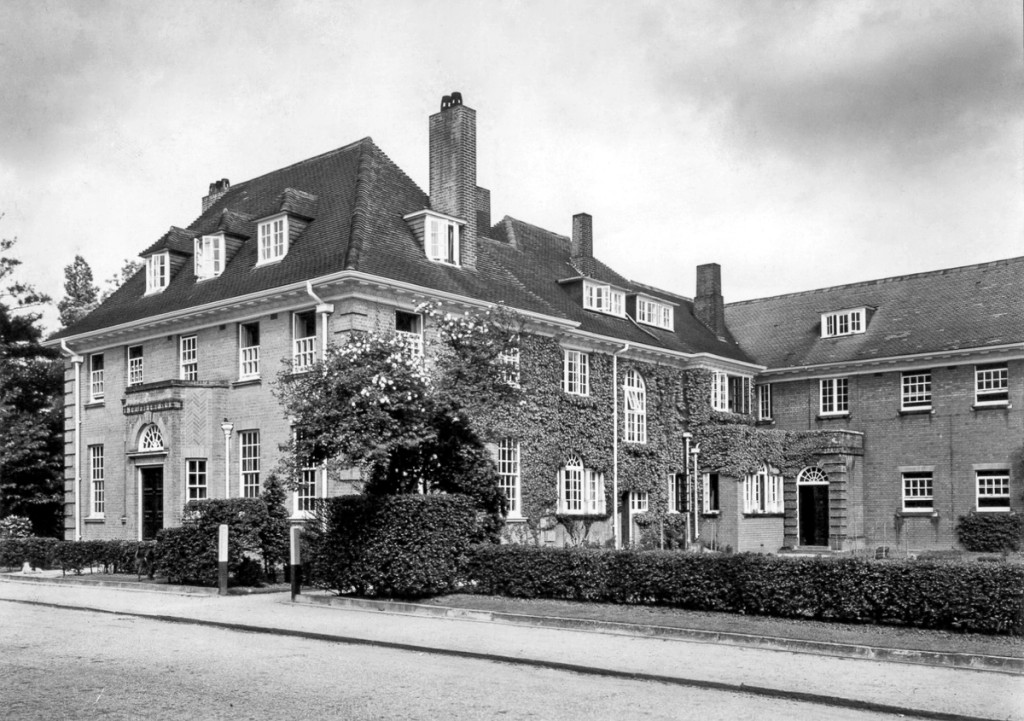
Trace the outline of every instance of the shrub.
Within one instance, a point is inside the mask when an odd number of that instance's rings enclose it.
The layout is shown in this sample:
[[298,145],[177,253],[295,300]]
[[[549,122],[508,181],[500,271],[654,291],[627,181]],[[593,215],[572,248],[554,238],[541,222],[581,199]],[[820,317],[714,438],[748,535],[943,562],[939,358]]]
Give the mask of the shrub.
[[854,622],[868,622],[989,633],[1024,635],[1024,567],[1014,564],[935,563],[918,561],[875,561],[853,558],[816,558],[790,559],[751,554],[723,555],[624,550],[620,551],[504,545],[477,545],[469,550],[466,569],[467,591],[517,597],[669,606],[684,609]]
[[32,524],[29,518],[21,516],[9,516],[0,520],[0,540],[27,538],[32,535]]
[[[65,573],[71,571],[79,574],[85,568],[102,568],[104,572],[115,573],[133,573],[135,569],[135,556],[141,542],[120,540],[93,540],[76,542],[72,541],[61,542],[55,546],[52,559],[55,566],[60,566]],[[151,541],[143,545],[153,545]]]
[[54,556],[55,548],[62,542],[53,538],[30,537],[0,541],[0,565],[9,568],[20,568],[26,561],[34,568],[51,568],[54,564]]
[[268,581],[275,582],[277,566],[287,563],[289,552],[289,531],[290,527],[288,510],[285,506],[286,492],[282,483],[275,474],[271,474],[265,484],[261,497],[266,505],[268,513],[268,521],[263,527],[260,533],[264,570]]
[[309,582],[320,587],[367,596],[410,598],[422,597],[450,591],[455,587],[471,539],[479,532],[477,514],[471,498],[453,495],[340,496],[320,503],[317,519],[307,527],[306,539],[309,558],[304,564]]
[[1024,516],[1017,514],[991,513],[971,513],[960,517],[956,529],[960,543],[969,551],[984,552],[1016,551],[1020,550],[1024,536]]

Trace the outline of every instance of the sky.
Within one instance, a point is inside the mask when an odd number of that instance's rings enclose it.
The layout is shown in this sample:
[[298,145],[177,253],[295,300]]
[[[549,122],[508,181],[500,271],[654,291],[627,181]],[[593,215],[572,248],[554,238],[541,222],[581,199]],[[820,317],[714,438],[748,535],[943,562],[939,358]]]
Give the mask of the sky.
[[[63,295],[64,266],[83,254],[100,282],[174,226],[186,226],[197,217],[210,182],[227,177],[234,184],[369,136],[425,190],[428,185],[427,118],[454,89],[477,111],[478,184],[491,190],[493,219],[509,215],[568,236],[574,212],[593,215],[595,255],[627,277],[692,297],[697,264],[719,262],[727,302],[1024,255],[1024,10],[1017,0],[786,1],[380,0],[373,2],[190,0],[139,2],[2,0],[0,15],[0,237],[17,237],[22,276],[57,300]],[[56,312],[43,319],[56,330]]]

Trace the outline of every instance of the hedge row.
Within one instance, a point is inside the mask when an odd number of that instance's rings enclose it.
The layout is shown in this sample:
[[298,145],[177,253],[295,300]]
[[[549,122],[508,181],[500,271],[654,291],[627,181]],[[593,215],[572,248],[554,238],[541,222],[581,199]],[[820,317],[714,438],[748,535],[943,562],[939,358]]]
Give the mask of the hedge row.
[[65,573],[70,572],[80,573],[84,568],[101,568],[107,573],[130,573],[135,571],[135,557],[140,542],[119,540],[70,542],[51,538],[30,537],[0,541],[0,567],[19,568],[27,561],[35,568],[61,568]]
[[960,543],[969,551],[985,552],[1020,551],[1024,538],[1024,516],[1013,513],[972,513],[960,518],[956,529]]
[[304,553],[304,572],[309,582],[320,587],[363,596],[417,598],[443,593],[454,589],[459,580],[461,567],[472,538],[479,536],[479,523],[472,499],[463,495],[342,496],[320,502],[316,519],[307,526]]
[[668,606],[686,609],[861,623],[891,624],[925,628],[1020,635],[1024,634],[1024,567],[1013,564],[955,564],[918,561],[874,561],[851,558],[821,559],[791,559],[752,554],[724,555],[552,548],[510,545],[478,545],[469,550],[466,569],[468,592],[516,597]]

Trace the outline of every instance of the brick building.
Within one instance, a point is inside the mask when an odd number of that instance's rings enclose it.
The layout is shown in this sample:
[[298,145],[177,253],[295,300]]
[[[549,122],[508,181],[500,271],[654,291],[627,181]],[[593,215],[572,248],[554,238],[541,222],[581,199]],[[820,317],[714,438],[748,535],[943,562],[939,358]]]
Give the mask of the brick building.
[[[781,298],[725,306],[718,265],[700,266],[696,298],[690,299],[626,279],[596,258],[593,221],[586,213],[571,217],[571,236],[560,235],[508,216],[492,223],[489,191],[476,185],[476,113],[455,93],[429,119],[430,192],[424,192],[368,138],[248,181],[211,183],[199,217],[186,227],[175,227],[141,253],[147,265],[95,311],[48,342],[61,345],[67,359],[67,538],[152,538],[160,528],[176,525],[188,499],[256,496],[294,429],[271,391],[279,371],[304,372],[331,343],[342,344],[354,332],[373,330],[403,334],[412,353],[431,354],[434,330],[418,309],[429,300],[457,313],[505,303],[525,323],[515,367],[531,406],[489,440],[509,502],[508,540],[659,544],[668,536],[742,550],[773,552],[784,546],[857,547],[873,541],[873,525],[893,516],[891,480],[884,470],[894,464],[913,500],[901,510],[905,535],[924,513],[939,510],[940,522],[925,522],[921,544],[948,543],[951,514],[971,510],[967,492],[942,467],[938,449],[949,448],[958,469],[973,468],[989,509],[1020,505],[1021,309],[1002,306],[1002,341],[994,331],[978,346],[978,307],[963,301],[962,328],[937,322],[920,330],[938,336],[905,368],[933,370],[934,414],[901,414],[893,421],[907,432],[928,424],[934,449],[928,457],[899,452],[890,430],[875,431],[867,403],[885,404],[883,385],[866,380],[881,372],[899,378],[903,366],[888,365],[887,346],[833,358],[844,338],[821,340],[834,348],[800,361],[766,325],[799,317],[799,342],[812,346],[803,313],[858,310],[864,331],[849,343],[904,332],[884,320],[889,313],[916,316],[916,290],[885,301],[852,294],[838,306],[841,288],[791,307]],[[300,523],[316,499],[356,489],[358,474],[305,469],[289,502],[293,518]],[[829,379],[847,373],[846,385],[830,381],[832,403],[843,397],[852,410],[802,415],[818,362]],[[985,389],[967,419],[945,420],[958,383],[973,372]],[[1021,289],[1020,261],[1006,261],[1001,282]],[[919,373],[904,380],[917,403],[925,383]],[[950,428],[976,439],[942,445]],[[772,428],[756,424],[767,399]],[[940,488],[956,487],[948,513]],[[928,488],[935,508],[922,506]]]

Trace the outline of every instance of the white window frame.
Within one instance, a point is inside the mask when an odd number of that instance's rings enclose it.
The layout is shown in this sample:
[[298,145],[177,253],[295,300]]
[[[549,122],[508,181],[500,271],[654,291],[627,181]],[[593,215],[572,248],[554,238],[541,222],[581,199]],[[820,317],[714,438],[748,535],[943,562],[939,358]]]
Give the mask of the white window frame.
[[196,335],[190,336],[181,336],[179,340],[179,379],[187,381],[198,381],[198,340]]
[[105,396],[105,361],[103,353],[90,355],[89,368],[89,392],[90,402],[100,402],[104,400]]
[[1004,406],[1009,405],[1009,383],[1008,364],[1003,363],[975,365],[975,406]]
[[[127,376],[128,380],[127,385],[132,386],[144,383],[144,348],[141,344],[126,347],[128,369]],[[137,354],[133,358],[133,351],[138,350]]]
[[902,511],[906,513],[932,513],[934,509],[934,476],[933,471],[905,471],[901,471],[901,487]]
[[644,380],[640,373],[631,368],[625,375],[623,383],[624,399],[624,418],[625,426],[624,441],[628,443],[647,444],[647,425],[646,388]]
[[589,354],[583,351],[564,349],[563,370],[563,388],[566,393],[573,395],[590,396],[589,371]]
[[745,476],[743,486],[743,506],[745,515],[757,515],[780,514],[784,512],[784,481],[782,476],[778,471],[763,464],[756,473]]
[[170,266],[169,261],[169,253],[165,251],[160,253],[154,253],[146,258],[146,277],[147,281],[146,292],[147,295],[161,292],[166,288],[169,283]]
[[[977,512],[994,513],[1007,513],[1011,512],[1010,473],[1009,468],[975,470],[976,508]],[[983,499],[995,499],[1000,504],[989,503],[985,505],[982,504]]]
[[[752,376],[732,374],[721,371],[713,371],[711,404],[713,409],[720,412],[726,412],[744,414],[750,414],[750,389],[753,382]],[[732,385],[739,385],[739,393],[733,392]],[[740,405],[735,407],[738,400]]]
[[239,496],[245,498],[259,498],[261,489],[261,457],[260,434],[259,430],[245,430],[238,433],[239,452]]
[[629,497],[630,507],[630,511],[633,513],[646,513],[649,509],[649,491],[630,491]]
[[[239,380],[246,380],[258,379],[260,375],[260,325],[258,321],[239,323]],[[251,334],[246,330],[255,326],[255,336],[257,340],[256,344],[251,343]]]
[[258,241],[258,254],[256,267],[280,261],[287,255],[289,247],[289,218],[287,214],[279,214],[265,219],[259,222],[257,231]]
[[502,380],[508,385],[514,388],[520,388],[520,349],[517,347],[512,347],[507,350],[502,352],[499,356],[500,371]]
[[712,396],[711,401],[712,409],[716,411],[724,412],[728,411],[728,377],[726,373],[714,370],[712,378]]
[[637,296],[636,300],[637,308],[637,322],[668,330],[674,329],[673,307],[643,296]]
[[162,434],[159,428],[156,424],[149,424],[143,429],[139,439],[138,448],[139,452],[164,451],[164,443]]
[[[395,336],[401,340],[412,355],[419,358],[424,358],[423,321],[423,316],[419,314],[395,309]],[[417,328],[413,331],[399,330],[400,324]]]
[[225,248],[225,240],[224,233],[210,235],[206,235],[196,238],[194,242],[194,272],[197,280],[204,280],[216,277],[222,274],[224,268]]
[[317,492],[320,476],[320,467],[305,467],[300,470],[300,480],[297,488],[293,493],[293,518],[309,518],[314,510],[315,502],[318,497]]
[[923,370],[919,371],[903,371],[900,376],[901,400],[900,410],[905,411],[917,411],[932,410],[932,370]]
[[207,459],[203,458],[191,458],[186,460],[186,501],[209,499],[209,492],[207,466]]
[[[292,370],[296,373],[307,371],[317,360],[316,344],[317,336],[316,328],[317,324],[316,312],[310,309],[309,311],[292,312]],[[305,326],[308,317],[312,317],[312,334],[299,336],[301,326]],[[300,332],[309,332],[305,329]]]
[[821,314],[821,338],[838,337],[864,333],[866,329],[866,320],[867,316],[866,308],[850,309]]
[[427,258],[433,261],[455,266],[461,266],[461,228],[458,223],[445,219],[429,217],[426,220],[425,236],[425,249]]
[[687,491],[686,475],[682,473],[670,473],[668,476],[668,497],[669,501],[668,514],[674,514],[685,513],[687,508],[687,502],[688,498]]
[[105,518],[105,475],[104,448],[103,444],[89,445],[90,469],[90,518]]
[[497,463],[499,486],[505,494],[508,501],[508,518],[517,519],[522,517],[520,461],[520,444],[518,440],[511,438],[499,439],[497,451]]
[[844,377],[819,379],[819,415],[824,416],[845,416],[849,414],[849,379],[845,376]]
[[[717,515],[720,511],[720,478],[718,473],[702,473],[702,513],[706,515]],[[714,483],[712,484],[712,477],[714,477]],[[712,493],[712,486],[714,487],[714,493]]]
[[588,280],[583,280],[583,305],[585,309],[597,311],[603,313],[620,317],[625,317],[625,293],[607,284],[596,283]]
[[604,475],[585,467],[578,456],[570,456],[563,467],[559,469],[558,480],[559,485],[558,512],[567,515],[605,515]]
[[772,386],[771,383],[757,385],[758,420],[767,421],[773,420]]

